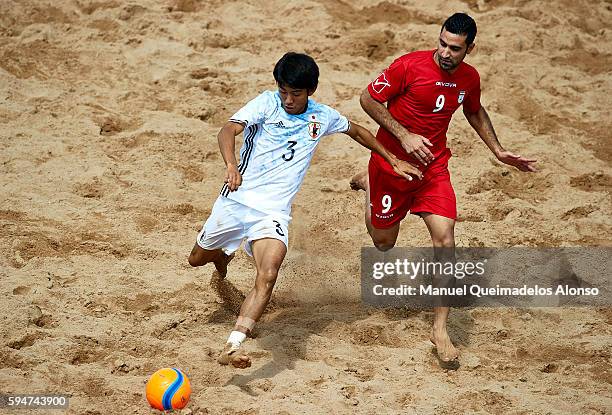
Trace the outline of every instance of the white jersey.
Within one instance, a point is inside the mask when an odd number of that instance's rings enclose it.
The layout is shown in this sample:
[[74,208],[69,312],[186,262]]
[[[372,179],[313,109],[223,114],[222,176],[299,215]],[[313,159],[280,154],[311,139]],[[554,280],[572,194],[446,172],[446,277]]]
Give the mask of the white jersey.
[[221,195],[257,210],[267,213],[278,213],[290,216],[292,202],[302,183],[320,138],[326,135],[348,131],[350,127],[349,121],[332,108],[309,99],[305,113],[296,115],[288,114],[283,108],[279,92],[266,91],[249,102],[229,119],[230,121],[243,124],[245,128],[243,145],[240,151],[240,162],[238,169],[242,176],[242,183],[236,191],[231,192],[226,184],[222,187]]

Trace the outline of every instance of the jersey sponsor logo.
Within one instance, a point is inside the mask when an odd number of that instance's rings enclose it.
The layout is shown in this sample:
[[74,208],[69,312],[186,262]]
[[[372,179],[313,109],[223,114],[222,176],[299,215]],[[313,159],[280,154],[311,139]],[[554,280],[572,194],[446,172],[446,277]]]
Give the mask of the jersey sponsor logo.
[[465,90],[461,90],[458,96],[458,102],[460,105],[463,101],[466,93]]
[[455,88],[457,87],[457,84],[455,83],[447,82],[437,81],[436,84],[436,86],[448,87]]
[[311,138],[316,140],[319,136],[321,131],[321,123],[319,122],[313,121],[309,121],[308,126],[309,134]]
[[282,120],[275,123],[270,124],[272,125],[279,128],[285,128],[284,124],[283,124]]
[[372,87],[375,92],[380,94],[385,87],[389,87],[391,86],[389,82],[386,78],[386,76],[384,72],[382,72],[372,83]]

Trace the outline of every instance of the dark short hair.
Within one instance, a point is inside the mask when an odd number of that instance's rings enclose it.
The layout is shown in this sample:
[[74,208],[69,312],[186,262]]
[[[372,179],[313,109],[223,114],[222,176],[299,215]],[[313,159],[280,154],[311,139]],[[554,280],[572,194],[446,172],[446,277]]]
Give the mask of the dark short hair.
[[475,22],[473,18],[468,15],[464,13],[456,13],[451,16],[443,23],[441,33],[444,28],[449,32],[458,35],[466,35],[466,45],[470,46],[469,45],[473,43],[477,33],[477,27]]
[[276,64],[273,71],[274,78],[279,86],[288,86],[297,89],[315,90],[318,84],[319,69],[313,58],[305,54],[293,52],[287,52]]

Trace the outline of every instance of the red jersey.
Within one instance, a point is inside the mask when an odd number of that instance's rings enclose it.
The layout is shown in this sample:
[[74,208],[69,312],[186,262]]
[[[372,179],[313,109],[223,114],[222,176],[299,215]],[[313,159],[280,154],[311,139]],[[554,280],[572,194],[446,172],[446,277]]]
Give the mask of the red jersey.
[[[480,78],[475,68],[463,62],[457,68],[452,75],[438,67],[434,59],[435,50],[413,52],[398,58],[367,87],[373,99],[381,103],[388,102],[387,106],[391,115],[410,132],[428,138],[433,145],[430,149],[436,159],[449,152],[446,146],[447,139],[446,134],[453,113],[463,104],[469,113],[480,110]],[[405,152],[398,139],[384,128],[380,127],[377,133],[377,138],[385,148],[401,159],[409,161],[421,167],[423,166]],[[379,154],[373,153],[372,156],[379,166],[392,173],[391,167]]]

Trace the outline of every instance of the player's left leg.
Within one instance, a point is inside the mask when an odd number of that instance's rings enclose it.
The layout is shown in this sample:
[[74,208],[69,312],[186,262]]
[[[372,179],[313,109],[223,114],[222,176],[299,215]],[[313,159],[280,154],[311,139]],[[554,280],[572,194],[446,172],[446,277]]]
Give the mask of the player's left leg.
[[264,238],[252,242],[253,256],[256,264],[257,274],[255,284],[253,288],[246,297],[241,307],[240,313],[240,317],[254,322],[258,321],[265,309],[270,299],[278,274],[279,270],[287,251],[286,245],[281,240],[270,238]]
[[279,270],[287,251],[287,247],[283,241],[271,238],[265,238],[252,241],[252,250],[256,265],[257,273],[254,287],[249,293],[242,304],[237,321],[224,350],[219,357],[218,362],[225,365],[230,364],[238,368],[245,368],[251,365],[250,357],[240,352],[240,346],[252,330],[255,324],[260,318],[269,302]]
[[[420,213],[430,233],[434,249],[437,257],[441,255],[445,257],[452,256],[452,258],[444,258],[447,259],[454,260],[454,249],[455,245],[454,234],[454,230],[455,220],[442,216],[429,213]],[[436,347],[438,355],[442,361],[448,362],[457,358],[459,353],[452,343],[447,331],[447,320],[450,308],[444,306],[434,307],[434,320],[430,339]],[[436,258],[441,261],[443,258]]]

